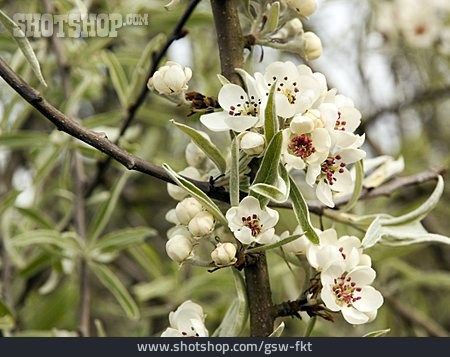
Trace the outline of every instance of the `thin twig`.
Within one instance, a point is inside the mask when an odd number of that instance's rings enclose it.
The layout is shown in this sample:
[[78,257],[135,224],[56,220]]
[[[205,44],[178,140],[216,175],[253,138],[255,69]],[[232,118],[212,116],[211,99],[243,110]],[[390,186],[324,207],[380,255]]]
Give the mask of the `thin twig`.
[[[146,76],[147,79],[153,76],[166,53],[172,43],[188,34],[183,28],[198,4],[202,0],[191,0],[183,14],[161,49],[153,54],[151,65]],[[137,111],[143,104],[149,92],[147,86],[147,80],[145,80],[140,90],[139,94],[134,101],[127,107],[123,118],[122,119],[122,125],[120,129],[119,134],[114,143],[118,144],[120,140],[135,119]],[[92,181],[87,187],[85,194],[86,197],[91,195],[95,188],[102,182],[103,176],[111,162],[111,157],[108,157],[97,163],[97,169]]]

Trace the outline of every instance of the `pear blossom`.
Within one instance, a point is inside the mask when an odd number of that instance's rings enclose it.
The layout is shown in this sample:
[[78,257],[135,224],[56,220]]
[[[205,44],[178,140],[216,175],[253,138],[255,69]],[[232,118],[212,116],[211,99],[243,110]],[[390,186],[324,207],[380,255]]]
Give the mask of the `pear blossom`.
[[383,298],[380,292],[369,285],[375,280],[376,273],[371,267],[365,266],[357,266],[349,271],[345,271],[345,264],[342,262],[334,262],[321,272],[321,277],[322,289],[320,295],[327,308],[333,311],[340,311],[346,321],[352,324],[363,324],[368,322],[373,319],[375,312],[383,305]]
[[216,247],[211,254],[211,257],[214,262],[217,266],[225,266],[233,264],[237,261],[236,254],[236,247],[234,244],[230,243],[218,243]]
[[226,213],[226,218],[230,229],[234,234],[235,238],[245,245],[258,244],[270,244],[274,239],[275,230],[273,227],[277,224],[279,217],[278,212],[267,207],[262,210],[259,202],[255,197],[247,196],[240,202],[239,206],[230,208]]
[[334,207],[332,191],[341,192],[347,192],[351,190],[353,186],[353,181],[350,173],[346,166],[364,158],[366,154],[362,149],[347,148],[339,151],[335,154],[330,155],[326,160],[319,165],[315,164],[308,167],[306,178],[306,182],[311,186],[317,181],[316,194],[318,199],[323,203],[329,207]]
[[312,106],[321,97],[323,86],[323,80],[321,76],[314,75],[308,67],[304,65],[297,66],[288,60],[287,62],[275,62],[267,66],[264,76],[260,73],[255,73],[255,77],[260,87],[268,95],[269,88],[274,84],[276,85],[275,94],[275,104],[277,115],[286,118],[290,118],[299,113],[303,113]]
[[190,220],[188,226],[189,232],[193,235],[194,239],[198,239],[209,234],[213,231],[215,224],[214,217],[209,212],[205,211],[200,211]]
[[288,6],[298,13],[300,15],[306,17],[310,16],[311,14],[315,12],[317,6],[315,0],[285,0]]
[[240,71],[244,78],[246,84],[247,92],[241,87],[235,84],[229,83],[224,85],[219,92],[218,101],[223,111],[206,114],[201,116],[200,120],[209,130],[218,132],[232,130],[237,132],[241,132],[256,126],[261,126],[264,121],[265,98],[263,98],[259,89],[256,85],[255,79],[244,71]]
[[175,310],[169,313],[169,317],[170,327],[165,330],[161,335],[161,337],[208,337],[208,331],[204,324],[205,316],[201,306],[188,299]]
[[149,80],[148,87],[157,91],[161,94],[171,96],[180,94],[189,88],[187,84],[192,76],[192,70],[188,67],[184,67],[177,63],[172,61],[168,61],[165,65],[159,68]]
[[262,135],[257,133],[251,132],[246,132],[242,137],[240,142],[240,146],[241,150],[245,152],[247,155],[252,156],[257,156],[261,154],[264,150],[265,148],[265,137]]
[[326,268],[330,263],[339,262],[344,263],[345,270],[349,271],[360,263],[363,252],[361,245],[361,241],[355,236],[343,236],[338,239],[336,230],[332,229],[328,229],[321,232],[317,229],[320,244],[316,245],[312,244],[308,246],[307,255],[308,262],[317,270],[321,271]]
[[186,225],[193,219],[195,215],[203,210],[202,204],[192,197],[189,197],[178,203],[175,209],[176,216],[179,222]]

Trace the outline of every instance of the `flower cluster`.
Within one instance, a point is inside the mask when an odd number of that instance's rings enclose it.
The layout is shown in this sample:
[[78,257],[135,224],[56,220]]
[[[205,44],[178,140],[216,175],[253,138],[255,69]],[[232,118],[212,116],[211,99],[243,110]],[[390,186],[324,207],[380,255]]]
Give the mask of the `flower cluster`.
[[[320,272],[321,289],[320,296],[326,307],[335,312],[340,311],[346,321],[352,324],[362,324],[372,321],[376,316],[377,311],[383,303],[383,296],[375,289],[371,285],[376,276],[375,270],[371,267],[371,260],[369,256],[363,253],[360,240],[353,236],[343,236],[339,238],[334,228],[323,231],[317,230],[320,243],[316,245],[311,243],[304,235],[299,238],[283,246],[284,252],[299,255],[305,255],[310,265]],[[289,232],[284,232],[278,239],[289,237]],[[297,234],[302,231],[299,226],[292,234]]]
[[316,185],[316,195],[321,202],[330,207],[334,207],[333,192],[347,192],[352,189],[353,183],[348,166],[365,157],[365,152],[360,148],[365,138],[354,133],[361,120],[361,115],[349,98],[336,94],[336,89],[328,90],[325,77],[319,73],[313,73],[310,68],[304,65],[297,66],[291,62],[276,62],[269,65],[263,73],[256,72],[253,76],[240,70],[246,85],[246,90],[236,84],[224,84],[220,91],[218,99],[223,111],[203,115],[200,120],[211,131],[222,131],[233,130],[237,132],[246,132],[241,139],[241,149],[247,153],[251,150],[256,154],[261,154],[264,149],[264,139],[261,135],[267,98],[271,87],[275,86],[274,99],[277,116],[283,120],[283,144],[282,159],[288,170],[296,169],[306,171],[306,182],[311,186]]
[[415,48],[429,48],[437,44],[439,49],[448,55],[450,52],[450,25],[449,21],[450,17],[450,2],[443,0],[396,0],[392,1],[381,1],[376,3],[376,11],[375,26],[378,31],[382,33],[387,40],[394,41],[401,37],[409,46]]

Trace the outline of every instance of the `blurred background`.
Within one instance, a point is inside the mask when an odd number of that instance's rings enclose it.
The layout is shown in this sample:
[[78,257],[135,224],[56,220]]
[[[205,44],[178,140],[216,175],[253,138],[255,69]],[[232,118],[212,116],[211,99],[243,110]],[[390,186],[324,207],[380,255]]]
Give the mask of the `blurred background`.
[[[450,16],[448,1],[402,0],[394,1],[342,0],[321,0],[314,14],[302,24],[321,38],[323,50],[322,58],[306,63],[327,77],[328,86],[353,99],[363,116],[361,131],[366,133],[365,149],[370,157],[389,155],[396,159],[403,157],[405,168],[399,175],[415,174],[430,168],[448,168],[450,163]],[[73,232],[74,192],[73,164],[75,152],[81,153],[86,183],[93,182],[104,155],[60,132],[1,81],[0,91],[0,260],[2,302],[10,309],[15,321],[0,318],[0,327],[5,335],[30,336],[78,334],[80,297],[80,252],[71,246],[58,247],[23,235],[33,231]],[[97,261],[116,277],[140,310],[139,319],[133,307],[123,308],[128,298],[117,298],[121,287],[106,285],[97,272],[90,273],[92,335],[125,336],[158,336],[168,325],[167,314],[188,298],[202,305],[207,315],[206,325],[211,333],[217,327],[235,294],[232,274],[225,268],[209,274],[204,268],[185,266],[180,269],[168,258],[164,249],[167,229],[172,226],[163,217],[177,203],[168,196],[165,183],[137,172],[123,177],[124,167],[112,162],[104,171],[91,194],[86,199],[88,229],[103,219],[101,236],[135,226],[152,228],[144,242],[115,251],[102,251]],[[65,95],[60,68],[49,38],[30,38],[49,88],[40,85],[13,39],[4,31],[0,32],[0,55],[28,82],[65,113],[77,113],[85,127],[107,134],[111,140],[117,139],[128,100],[135,99],[136,91],[129,90],[125,99],[119,95],[120,81],[130,88],[141,85],[151,60],[143,54],[159,50],[183,13],[188,1],[182,1],[172,12],[164,9],[165,1],[147,0],[98,0],[84,1],[59,0],[50,2],[56,13],[87,12],[91,13],[148,14],[148,25],[122,27],[116,37],[78,39],[66,37],[60,39],[70,73],[71,96]],[[337,314],[334,323],[318,320],[312,336],[360,336],[375,330],[390,329],[388,336],[447,336],[450,330],[450,247],[442,245],[423,244],[399,248],[377,246],[369,250],[377,275],[376,286],[385,296],[385,303],[374,322],[356,327],[349,325]],[[168,121],[174,119],[200,129],[199,116],[150,92],[130,127],[119,141],[120,146],[158,165],[167,162],[176,170],[186,168],[184,150],[189,140]],[[167,53],[167,59],[192,68],[193,75],[189,88],[215,98],[221,86],[216,76],[220,71],[217,43],[209,2],[201,1],[186,24],[187,36],[174,42]],[[419,205],[433,190],[434,182],[400,190],[391,196],[360,202],[354,210],[359,214],[382,212],[397,215]],[[274,302],[297,298],[301,292],[301,269],[290,271],[279,255],[268,253]],[[256,45],[251,52],[246,50],[246,68],[250,71],[263,71],[266,65],[277,60],[290,60],[299,64],[304,62],[298,55]],[[428,231],[445,235],[450,233],[449,207],[450,189],[448,183],[441,201],[423,223]],[[16,13],[45,13],[44,1],[21,1],[0,1],[0,8],[11,17]],[[285,336],[302,336],[308,317],[302,319],[285,318]],[[284,211],[276,231],[293,230],[296,222],[290,213]],[[338,232],[362,237],[363,233],[337,223]],[[250,21],[242,0],[242,25],[246,34],[250,28]],[[224,143],[222,136],[210,134],[215,142]],[[323,226],[329,227],[334,223],[324,217]],[[28,243],[13,243],[17,237]]]

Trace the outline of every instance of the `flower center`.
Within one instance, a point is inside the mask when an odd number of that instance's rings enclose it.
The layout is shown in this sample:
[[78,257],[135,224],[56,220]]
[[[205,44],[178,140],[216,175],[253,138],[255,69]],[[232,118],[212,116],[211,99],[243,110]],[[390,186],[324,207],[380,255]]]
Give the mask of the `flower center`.
[[335,124],[335,128],[333,129],[338,130],[344,131],[346,130],[346,126],[347,122],[345,120],[341,120],[341,112],[338,112],[338,118]]
[[428,29],[424,26],[426,25],[419,25],[415,27],[415,34],[419,36],[419,35],[423,35],[427,30]]
[[261,233],[262,225],[260,224],[260,220],[258,216],[259,215],[253,214],[252,216],[244,217],[242,217],[242,221],[244,224],[244,226],[248,227],[251,231],[252,236],[256,236]]
[[[275,76],[272,77],[273,82],[269,85],[269,89],[271,85],[272,85],[278,80],[277,84],[276,91],[285,96],[290,104],[295,104],[297,97],[297,93],[299,92],[298,83],[296,82],[291,82],[289,81],[289,77],[287,76],[280,78],[278,78]],[[268,93],[265,94],[268,95]]]
[[243,115],[248,116],[258,116],[260,108],[261,103],[261,99],[256,98],[253,96],[244,101],[244,96],[239,97],[242,101],[242,102],[235,105],[231,105],[229,108],[229,115],[234,116],[239,116]]
[[362,298],[359,296],[355,296],[356,293],[361,292],[362,289],[356,285],[356,283],[352,281],[351,277],[347,277],[347,273],[343,273],[339,278],[334,278],[334,285],[332,286],[332,290],[336,297],[337,302],[342,305],[347,305],[347,307],[351,307],[352,303],[354,303]]
[[339,154],[333,157],[328,157],[328,159],[323,162],[321,166],[321,178],[323,178],[327,184],[332,185],[333,185],[336,180],[337,180],[335,176],[336,172],[340,173],[344,173],[344,167],[347,165],[343,162],[337,163],[338,160],[341,160],[342,157]]
[[307,158],[317,150],[313,146],[311,136],[308,134],[301,134],[303,135],[293,137],[290,142],[288,146],[288,152],[293,155],[305,159]]

